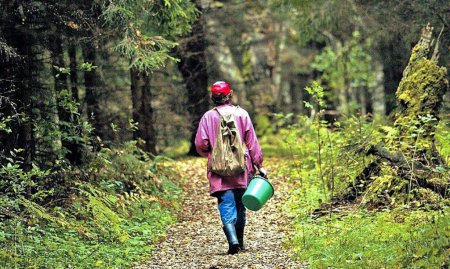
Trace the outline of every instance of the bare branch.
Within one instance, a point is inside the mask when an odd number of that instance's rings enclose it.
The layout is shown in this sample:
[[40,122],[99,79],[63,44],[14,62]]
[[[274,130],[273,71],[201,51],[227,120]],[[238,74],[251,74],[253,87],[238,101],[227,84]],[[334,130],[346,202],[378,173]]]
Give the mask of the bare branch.
[[440,39],[443,33],[444,29],[445,26],[443,25],[439,34],[436,40],[436,42],[432,57],[431,56],[431,60],[437,63],[439,58],[439,51]]

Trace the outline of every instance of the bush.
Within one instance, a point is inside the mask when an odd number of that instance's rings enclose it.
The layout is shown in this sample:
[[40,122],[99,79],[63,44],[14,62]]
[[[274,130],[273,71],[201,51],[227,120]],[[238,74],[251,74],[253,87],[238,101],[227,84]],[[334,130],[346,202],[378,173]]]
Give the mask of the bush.
[[0,217],[0,267],[42,268],[50,266],[56,268],[120,268],[127,267],[151,253],[152,243],[162,235],[170,224],[175,221],[174,214],[179,207],[178,198],[181,191],[172,181],[176,174],[165,165],[159,165],[161,157],[151,161],[147,154],[138,149],[135,142],[128,142],[122,148],[112,149],[102,149],[94,158],[87,169],[90,178],[81,177],[75,178],[59,202],[51,199],[49,204],[41,205],[41,200],[29,198],[26,194],[26,188],[20,188],[20,183],[29,178],[38,179],[45,179],[49,174],[38,170],[25,172],[14,166],[4,167],[0,172],[10,176],[3,180],[5,186],[12,186],[9,195],[1,196]]

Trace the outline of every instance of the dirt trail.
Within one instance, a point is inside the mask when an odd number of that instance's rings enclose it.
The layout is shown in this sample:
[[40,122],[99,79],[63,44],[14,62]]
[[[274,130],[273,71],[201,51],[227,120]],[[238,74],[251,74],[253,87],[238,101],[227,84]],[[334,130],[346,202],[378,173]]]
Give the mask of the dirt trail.
[[[185,194],[182,211],[178,223],[169,229],[165,238],[155,246],[150,259],[134,268],[142,269],[147,268],[303,268],[302,264],[289,258],[289,254],[283,246],[283,241],[286,235],[289,219],[283,213],[280,206],[287,197],[286,192],[288,185],[283,178],[271,177],[276,190],[275,196],[270,200],[266,206],[257,212],[247,211],[247,224],[245,232],[245,242],[248,250],[235,255],[225,255],[228,247],[219,217],[216,198],[210,197],[208,193],[208,184],[206,176],[206,159],[190,159],[183,161],[179,168],[185,170],[187,180],[183,187]],[[277,164],[277,159],[269,159],[264,162],[269,174],[273,166]]]

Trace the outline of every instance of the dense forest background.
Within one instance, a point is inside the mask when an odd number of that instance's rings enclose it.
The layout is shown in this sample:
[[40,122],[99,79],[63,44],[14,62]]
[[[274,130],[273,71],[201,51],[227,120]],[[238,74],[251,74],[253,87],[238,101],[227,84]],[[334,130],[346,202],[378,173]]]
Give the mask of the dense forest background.
[[[258,119],[257,124],[263,129],[273,113],[308,115],[318,110],[305,108],[303,101],[309,101],[311,96],[303,89],[316,79],[327,88],[325,108],[330,117],[373,114],[380,117],[389,114],[395,107],[395,91],[421,28],[429,22],[439,30],[443,27],[440,61],[445,65],[449,63],[447,8],[447,1],[411,2],[406,3],[350,1],[344,4],[338,1],[292,2],[232,2],[204,1],[196,6],[183,1],[175,4],[118,1],[110,4],[99,1],[80,4],[45,1],[28,2],[10,1],[2,4],[2,110],[10,125],[14,127],[15,139],[2,134],[2,143],[5,153],[16,147],[23,148],[28,163],[44,154],[47,162],[68,156],[70,162],[81,162],[82,155],[65,156],[61,151],[77,145],[59,132],[69,133],[69,125],[60,130],[62,123],[73,124],[76,118],[91,124],[94,133],[102,144],[120,143],[135,138],[143,139],[142,149],[156,154],[190,137],[198,119],[209,107],[208,86],[219,79],[229,81],[235,90],[237,102]],[[52,141],[62,139],[59,150],[52,145],[50,157],[44,140]],[[73,107],[61,107],[63,99],[80,104],[74,112]],[[53,126],[40,131],[32,127],[33,123]],[[129,128],[130,120],[140,125],[135,131]],[[38,112],[32,108],[45,108]]]
[[[450,109],[446,68],[450,68],[450,2],[443,0],[382,1],[343,0],[201,1],[163,0],[27,1],[1,0],[0,5],[0,197],[0,243],[12,242],[0,256],[5,261],[30,265],[37,261],[26,257],[39,252],[38,248],[18,250],[16,246],[37,223],[48,223],[69,238],[75,233],[91,239],[101,240],[97,233],[114,238],[110,242],[125,242],[133,235],[123,225],[133,227],[139,220],[132,218],[124,225],[121,218],[143,214],[140,218],[164,220],[164,225],[175,221],[163,206],[154,204],[157,194],[174,204],[177,190],[170,178],[180,177],[161,160],[196,154],[192,142],[200,117],[211,107],[208,87],[217,80],[227,80],[234,91],[234,102],[249,111],[261,141],[273,147],[266,147],[268,155],[284,151],[294,164],[306,166],[307,158],[312,158],[325,195],[319,199],[354,200],[368,188],[371,208],[419,200],[418,206],[429,204],[438,209],[448,196],[449,127],[448,120]],[[412,88],[431,88],[437,93],[430,104],[424,95],[413,93],[399,82],[409,74],[405,70],[414,70],[411,54],[427,24],[434,27],[425,52],[439,66],[428,84],[420,86],[428,77],[420,78]],[[339,150],[350,152],[353,156],[371,155],[355,166],[339,162]],[[411,99],[427,103],[418,111],[409,111]],[[405,172],[405,163],[428,164],[429,168],[412,168]],[[380,186],[385,184],[394,191],[380,199]],[[369,181],[375,174],[384,179],[376,186],[371,186]],[[416,178],[417,186],[428,190],[411,194],[413,183]],[[154,211],[137,213],[143,202]],[[409,152],[413,147],[414,154],[399,158],[395,152]],[[356,168],[346,175],[339,166]],[[392,200],[393,192],[407,195]],[[41,235],[46,239],[50,231],[45,228]],[[430,199],[430,188],[437,199]],[[393,177],[410,180],[396,182]],[[343,136],[336,136],[341,127]],[[418,124],[406,124],[416,119]],[[382,170],[389,167],[396,172]]]

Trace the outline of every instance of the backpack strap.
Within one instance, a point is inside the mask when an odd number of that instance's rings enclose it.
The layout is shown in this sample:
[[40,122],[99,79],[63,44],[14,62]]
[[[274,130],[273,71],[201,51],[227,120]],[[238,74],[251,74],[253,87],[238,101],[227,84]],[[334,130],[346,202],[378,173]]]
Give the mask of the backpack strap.
[[[239,105],[237,105],[233,107],[235,107],[235,108],[234,112],[232,114],[234,115],[239,108],[240,108]],[[212,108],[217,111],[220,116],[224,115],[219,111],[219,109],[217,107]]]
[[222,115],[217,107],[214,107],[214,110],[218,112],[219,116],[223,116]]

